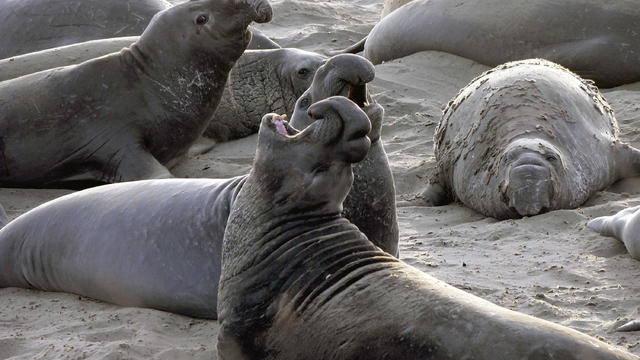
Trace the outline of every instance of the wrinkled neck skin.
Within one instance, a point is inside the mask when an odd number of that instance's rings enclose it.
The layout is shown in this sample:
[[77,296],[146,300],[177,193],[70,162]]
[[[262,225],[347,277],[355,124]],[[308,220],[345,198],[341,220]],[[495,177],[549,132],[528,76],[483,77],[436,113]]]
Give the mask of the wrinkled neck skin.
[[244,50],[249,39],[237,39],[233,37],[218,40],[219,46],[215,53],[203,52],[194,49],[184,50],[182,44],[175,46],[178,50],[169,54],[161,50],[172,48],[166,44],[156,44],[154,39],[143,34],[139,40],[130,47],[122,50],[120,58],[125,70],[133,80],[141,84],[140,88],[146,90],[142,95],[148,104],[155,104],[154,108],[158,110],[158,116],[149,116],[148,121],[155,121],[155,127],[148,123],[140,126],[145,142],[144,144],[159,161],[164,164],[183,155],[191,144],[204,132],[218,105],[231,67]]
[[[339,208],[310,207],[304,210],[293,210],[287,204],[288,200],[274,198],[274,183],[264,185],[266,178],[259,175],[259,171],[252,171],[236,201],[226,229],[223,248],[223,261],[218,304],[218,318],[223,328],[218,345],[220,359],[251,359],[264,357],[267,347],[265,334],[277,317],[281,317],[288,311],[281,309],[293,307],[302,313],[311,302],[326,302],[334,294],[329,288],[350,275],[359,271],[358,261],[364,261],[368,264],[379,262],[396,262],[396,259],[379,251],[353,224],[340,215]],[[351,181],[349,174],[339,176]],[[378,256],[371,261],[371,255]],[[351,171],[349,166],[345,171]]]

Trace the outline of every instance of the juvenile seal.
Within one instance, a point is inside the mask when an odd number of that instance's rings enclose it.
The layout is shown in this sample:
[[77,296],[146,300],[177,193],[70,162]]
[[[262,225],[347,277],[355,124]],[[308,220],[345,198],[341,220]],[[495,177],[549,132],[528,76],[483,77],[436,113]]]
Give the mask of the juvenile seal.
[[196,0],[182,3],[158,13],[136,43],[122,51],[75,65],[44,71],[0,82],[0,145],[0,183],[4,186],[42,186],[50,183],[71,180],[92,180],[112,182],[151,178],[171,177],[170,171],[165,166],[181,156],[206,128],[219,102],[229,71],[248,43],[250,36],[246,29],[251,21],[264,22],[270,20],[273,11],[266,0]]
[[597,191],[624,177],[639,175],[640,152],[618,139],[618,127],[613,111],[596,87],[561,66],[544,60],[535,59],[504,64],[482,74],[461,90],[446,107],[434,134],[434,145],[439,179],[425,194],[433,199],[443,198],[443,191],[452,199],[458,199],[467,206],[485,215],[501,219],[535,215],[547,211],[577,207]]
[[640,7],[633,1],[570,0],[566,1],[531,0],[490,0],[457,2],[448,0],[415,0],[398,9],[382,19],[370,32],[364,46],[365,56],[375,64],[427,50],[442,51],[465,57],[490,66],[495,66],[509,61],[533,58],[542,58],[561,64],[585,78],[592,79],[601,87],[611,87],[640,80],[640,34],[632,29],[640,29]]
[[352,179],[351,164],[365,158],[369,143],[366,134],[369,128],[367,116],[354,104],[339,96],[314,104],[309,111],[315,122],[299,133],[274,113],[264,117],[259,133],[258,146],[252,170],[234,202],[224,237],[218,310],[220,327],[217,346],[219,359],[476,359],[639,359],[633,355],[571,329],[505,309],[441,282],[379,250],[352,224],[341,215],[342,201],[348,192]]
[[[21,0],[4,3],[0,8],[0,59],[92,40],[141,35],[155,14],[172,6],[169,2],[162,0],[112,0],[108,1],[98,0]],[[248,48],[262,49],[279,48],[280,46],[252,26],[248,26],[253,35]],[[123,46],[112,51],[120,50]]]
[[[106,185],[74,193],[44,204],[24,214],[0,231],[0,286],[32,287],[44,290],[71,292],[122,305],[154,308],[202,318],[216,318],[217,292],[221,266],[221,250],[224,232],[231,205],[247,176],[242,176],[230,179],[171,179],[147,180]],[[386,156],[369,154],[367,160],[371,169],[361,167],[355,177],[361,191],[350,196],[351,203],[345,205],[345,213],[355,219],[367,217],[363,211],[371,211],[371,218],[394,229],[381,231],[378,223],[358,220],[373,242],[392,255],[397,253],[398,235],[394,197],[385,194],[394,190],[380,177],[390,172]],[[329,71],[320,71],[314,84],[328,92],[327,84],[343,84],[333,91],[342,91],[346,83],[343,77],[351,71],[357,90],[347,91],[355,94],[364,93],[373,67],[366,59],[352,55],[326,61]],[[382,111],[378,104],[368,104],[363,107],[369,110],[375,133],[381,133]],[[345,66],[344,71],[336,71],[336,66]],[[351,101],[361,102],[356,94]]]

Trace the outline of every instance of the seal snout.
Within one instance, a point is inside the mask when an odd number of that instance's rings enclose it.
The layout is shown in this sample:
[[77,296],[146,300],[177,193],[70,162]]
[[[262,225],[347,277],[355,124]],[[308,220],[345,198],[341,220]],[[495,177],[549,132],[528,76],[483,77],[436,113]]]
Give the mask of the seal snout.
[[530,216],[539,214],[549,210],[551,206],[554,195],[554,190],[552,174],[548,167],[535,163],[517,164],[509,171],[508,182],[504,193],[508,202],[509,208],[513,209],[521,216]]
[[267,0],[247,0],[248,5],[250,6],[253,11],[252,20],[258,23],[265,23],[271,21],[273,15],[273,11],[271,6]]

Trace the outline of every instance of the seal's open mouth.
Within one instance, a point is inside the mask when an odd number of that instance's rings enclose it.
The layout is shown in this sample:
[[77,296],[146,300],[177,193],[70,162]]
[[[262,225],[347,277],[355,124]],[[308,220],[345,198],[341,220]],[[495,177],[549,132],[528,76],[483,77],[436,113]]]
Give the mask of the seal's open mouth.
[[345,83],[345,84],[342,88],[337,94],[344,96],[348,98],[357,105],[361,108],[364,108],[367,102],[367,93],[366,84],[358,85],[354,85],[349,83]]
[[271,118],[271,123],[275,125],[277,131],[281,134],[287,136],[292,136],[298,134],[299,132],[298,130],[289,125],[288,121],[286,119],[288,115],[284,114],[282,115],[276,115]]

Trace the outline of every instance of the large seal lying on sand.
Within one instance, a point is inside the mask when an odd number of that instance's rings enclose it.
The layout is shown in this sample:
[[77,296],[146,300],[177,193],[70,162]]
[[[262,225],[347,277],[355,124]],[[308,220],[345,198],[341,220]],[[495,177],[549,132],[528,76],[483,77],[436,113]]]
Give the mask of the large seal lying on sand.
[[4,186],[39,186],[66,180],[94,180],[112,182],[172,176],[164,165],[180,157],[204,131],[217,106],[230,70],[245,49],[250,37],[246,29],[251,21],[265,22],[271,19],[272,11],[266,0],[196,0],[183,3],[158,13],[137,42],[119,52],[71,66],[53,69],[0,82],[0,183]]
[[225,233],[218,308],[220,327],[217,346],[219,359],[492,359],[639,359],[630,354],[571,329],[505,309],[441,282],[379,250],[352,224],[341,215],[342,203],[353,178],[350,164],[365,158],[369,143],[365,135],[369,128],[367,116],[351,102],[339,96],[315,104],[308,110],[316,122],[301,132],[293,130],[279,117],[272,114],[264,116],[259,133],[258,147],[253,167],[234,203]]
[[[65,196],[42,205],[21,216],[0,231],[0,286],[34,287],[45,290],[71,292],[123,305],[155,308],[198,317],[215,318],[223,236],[231,205],[247,176],[228,179],[168,179],[128,182],[97,187]],[[384,174],[390,174],[389,165],[379,140],[373,140],[378,151],[367,154],[366,165],[356,169],[356,186],[349,196],[350,203],[345,206],[345,213],[361,225],[361,229],[373,242],[392,255],[397,253],[398,235],[392,178],[383,179]],[[378,104],[363,104],[359,94],[366,93],[366,82],[373,78],[373,65],[364,58],[351,55],[341,55],[326,62],[329,70],[317,72],[314,85],[329,94],[329,84],[339,84],[335,93],[345,90],[354,94],[353,101],[361,104],[374,125],[374,133],[381,133],[382,111]],[[353,90],[349,91],[348,74],[352,74]],[[367,218],[365,211],[371,211],[369,222],[361,220]],[[388,224],[390,229],[380,230],[380,224]],[[306,121],[303,116],[296,121],[301,125]],[[345,67],[337,72],[338,66]]]
[[[327,57],[311,52],[292,48],[280,49],[252,50],[245,51],[232,68],[217,109],[204,135],[219,142],[243,137],[257,132],[263,114],[273,112],[291,115],[296,101],[309,86],[318,67],[324,63]],[[27,54],[6,59],[0,61],[0,81],[9,79],[56,67],[70,65],[119,51],[135,42],[139,37],[123,37],[90,41]]]
[[[169,2],[162,0],[55,0],[19,0],[1,4],[0,13],[0,59],[66,45],[98,39],[140,35],[156,13],[171,7]],[[249,27],[253,34],[249,48],[278,48],[279,46],[253,27]]]
[[509,61],[533,58],[542,58],[561,64],[585,78],[592,79],[601,87],[611,87],[640,80],[640,33],[632,29],[640,29],[640,7],[633,1],[570,0],[566,1],[530,0],[489,0],[460,2],[448,0],[416,0],[398,9],[381,20],[371,31],[364,46],[365,56],[375,64],[426,50],[437,50],[465,57],[490,66],[495,66]]
[[[458,199],[468,206],[485,215],[501,219],[535,215],[545,211],[577,207],[597,191],[626,176],[633,176],[639,174],[640,152],[619,140],[617,123],[612,110],[593,85],[560,66],[544,60],[528,60],[505,64],[484,73],[469,84],[447,105],[435,133],[434,145],[440,183],[451,198]],[[433,199],[439,199],[438,185],[433,185],[425,194]]]

